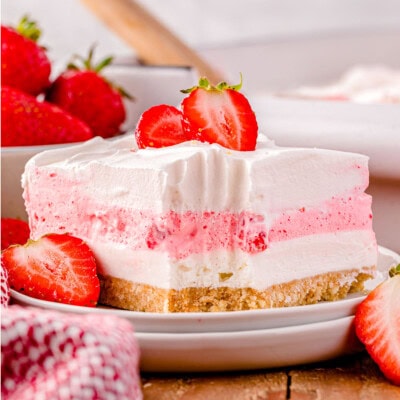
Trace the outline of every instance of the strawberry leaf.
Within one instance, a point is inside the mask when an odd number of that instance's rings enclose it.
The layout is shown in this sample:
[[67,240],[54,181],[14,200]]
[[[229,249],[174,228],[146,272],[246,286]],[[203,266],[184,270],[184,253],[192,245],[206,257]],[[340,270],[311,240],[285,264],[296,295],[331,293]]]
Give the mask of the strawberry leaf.
[[41,35],[41,31],[38,27],[36,21],[30,20],[28,16],[27,15],[22,17],[22,18],[19,22],[16,28],[16,31],[25,37],[32,40],[36,42],[40,37]]
[[199,80],[198,85],[187,89],[183,89],[182,88],[181,93],[188,94],[199,88],[204,89],[208,91],[214,91],[212,90],[221,91],[228,89],[238,91],[241,89],[243,81],[242,79],[242,75],[240,72],[240,81],[238,84],[234,85],[228,85],[228,83],[224,81],[223,81],[214,86],[210,84],[209,80],[205,77],[200,77]]
[[396,267],[392,267],[389,271],[389,277],[394,277],[396,275],[400,275],[400,265],[399,263]]

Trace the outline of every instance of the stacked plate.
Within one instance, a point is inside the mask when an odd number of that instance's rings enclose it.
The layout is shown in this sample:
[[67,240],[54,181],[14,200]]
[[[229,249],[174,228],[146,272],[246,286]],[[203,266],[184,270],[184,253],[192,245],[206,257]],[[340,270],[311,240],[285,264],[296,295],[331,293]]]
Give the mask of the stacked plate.
[[[325,302],[313,305],[283,308],[230,312],[200,313],[179,313],[163,314],[136,312],[103,307],[93,309],[38,300],[12,291],[13,302],[23,305],[79,314],[96,313],[107,313],[129,320],[134,325],[141,350],[141,371],[164,372],[219,371],[269,368],[316,362],[360,351],[362,347],[355,335],[353,325],[354,314],[357,306],[365,297],[366,293],[355,293],[342,300],[334,302]],[[379,246],[378,272],[376,278],[368,283],[369,291],[386,278],[390,267],[400,262],[400,255]]]

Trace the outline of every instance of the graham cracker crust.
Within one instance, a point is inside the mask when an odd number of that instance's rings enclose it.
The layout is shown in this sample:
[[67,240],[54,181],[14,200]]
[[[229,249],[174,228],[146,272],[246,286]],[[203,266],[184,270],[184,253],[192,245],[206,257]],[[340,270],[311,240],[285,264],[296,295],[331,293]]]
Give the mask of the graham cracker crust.
[[190,287],[179,290],[158,288],[150,285],[132,282],[109,276],[99,276],[101,287],[99,303],[119,308],[136,311],[165,313],[166,312],[203,312],[232,311],[294,306],[312,304],[322,301],[334,301],[344,298],[350,293],[364,291],[364,282],[368,279],[372,278],[375,267],[364,267],[361,272],[357,269],[318,275],[311,278],[296,280],[282,284],[274,285],[263,291],[259,291],[252,288],[206,287]]

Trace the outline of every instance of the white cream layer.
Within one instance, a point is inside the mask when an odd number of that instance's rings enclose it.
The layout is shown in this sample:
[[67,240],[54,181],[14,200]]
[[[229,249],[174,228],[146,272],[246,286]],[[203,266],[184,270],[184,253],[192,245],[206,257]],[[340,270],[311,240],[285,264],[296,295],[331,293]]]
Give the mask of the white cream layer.
[[367,267],[376,265],[376,247],[369,231],[357,231],[334,234],[314,235],[275,243],[264,252],[253,255],[238,251],[234,252],[216,251],[209,253],[193,255],[181,261],[175,262],[169,258],[167,254],[153,251],[131,251],[127,248],[119,248],[112,244],[94,242],[90,244],[101,263],[100,272],[106,275],[163,288],[169,288],[179,289],[187,287],[212,287],[225,286],[233,288],[246,287],[262,290],[272,285],[309,277],[324,273],[345,270],[351,270],[362,266]]

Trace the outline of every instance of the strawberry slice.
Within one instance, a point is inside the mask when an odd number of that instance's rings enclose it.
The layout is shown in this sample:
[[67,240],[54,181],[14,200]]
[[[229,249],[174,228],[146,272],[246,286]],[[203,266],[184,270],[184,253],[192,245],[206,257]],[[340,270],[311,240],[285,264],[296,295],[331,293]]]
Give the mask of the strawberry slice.
[[29,296],[39,299],[75,305],[90,306],[95,306],[98,300],[100,288],[99,281],[96,272],[96,263],[92,252],[85,242],[78,238],[65,234],[50,234],[42,237],[36,241],[30,240],[23,246],[19,245],[12,246],[3,251],[1,258],[2,264],[7,271],[10,287]]
[[372,290],[366,298],[357,308],[354,321],[356,333],[360,340],[365,346],[372,359],[376,362],[386,378],[395,384],[400,386],[400,264],[390,271],[390,278]]
[[28,222],[13,218],[1,218],[1,250],[5,249],[11,245],[16,244],[25,244],[29,238],[30,234],[30,230]]
[[193,137],[205,142],[216,143],[230,149],[245,151],[255,150],[258,131],[258,126],[255,114],[245,96],[239,92],[242,82],[234,86],[228,86],[226,82],[221,82],[216,86],[212,86],[206,78],[199,79],[199,85],[181,92],[190,94],[181,103],[184,122],[184,129]]
[[174,145],[191,139],[191,137],[184,132],[182,125],[182,112],[175,107],[169,105],[161,104],[150,108],[142,114],[138,122],[135,132],[136,140],[139,148],[153,147],[157,148]]

